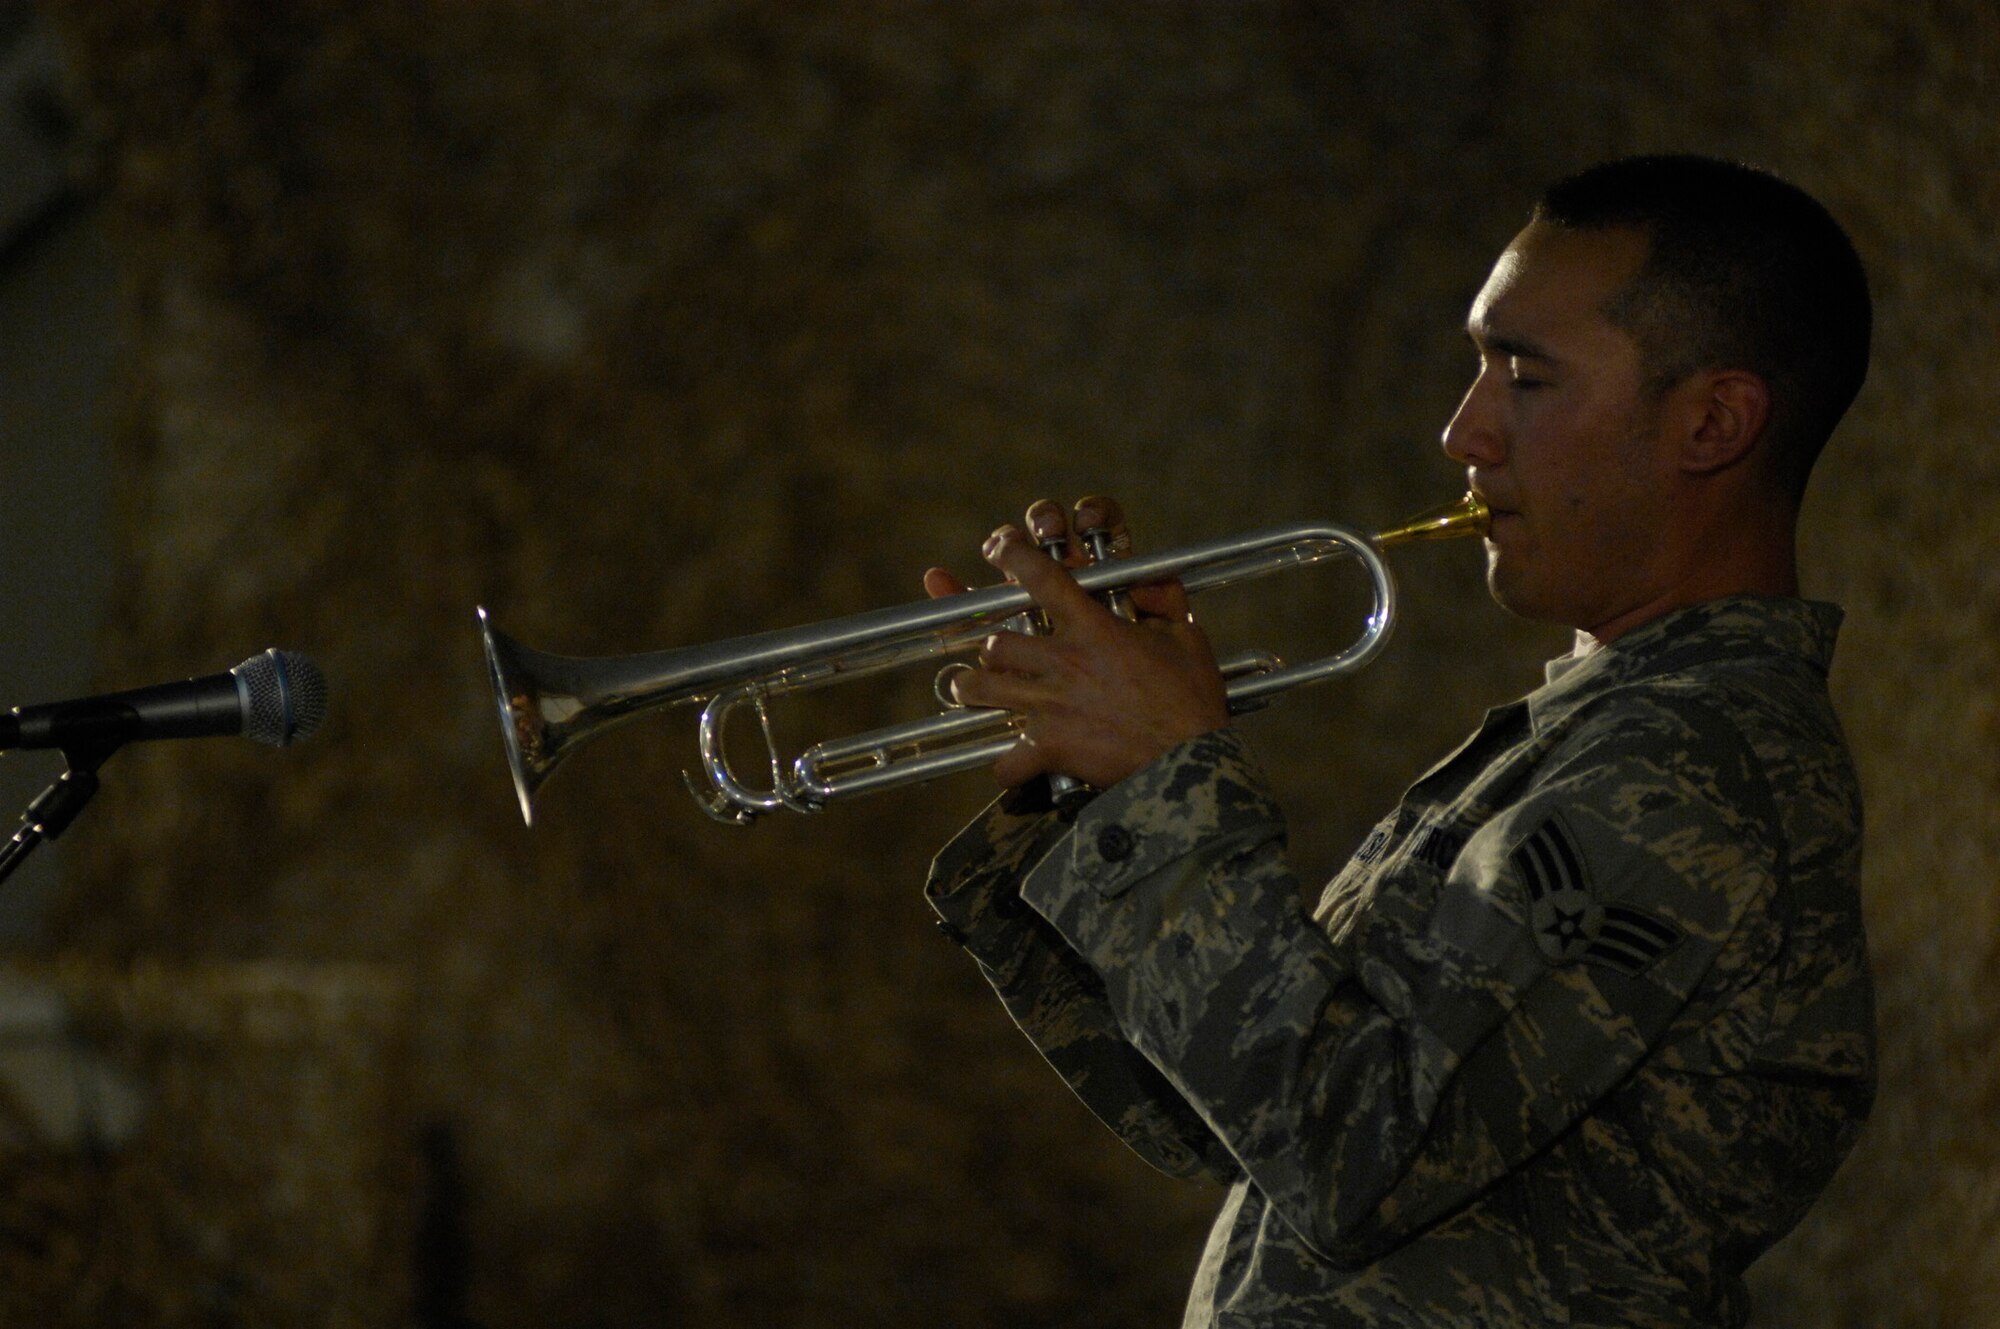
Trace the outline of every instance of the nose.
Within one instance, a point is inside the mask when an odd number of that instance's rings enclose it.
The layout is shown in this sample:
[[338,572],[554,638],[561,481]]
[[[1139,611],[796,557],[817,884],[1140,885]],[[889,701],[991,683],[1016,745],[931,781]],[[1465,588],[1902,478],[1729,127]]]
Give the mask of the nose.
[[1506,444],[1492,403],[1491,374],[1483,370],[1472,383],[1442,435],[1443,449],[1448,457],[1464,466],[1488,468],[1499,465],[1506,457]]

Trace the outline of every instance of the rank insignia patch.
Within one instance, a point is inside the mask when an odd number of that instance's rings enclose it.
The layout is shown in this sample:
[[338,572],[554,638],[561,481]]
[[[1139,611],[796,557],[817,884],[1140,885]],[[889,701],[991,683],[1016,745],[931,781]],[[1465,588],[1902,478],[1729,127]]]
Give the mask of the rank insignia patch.
[[1625,904],[1598,905],[1572,835],[1557,817],[1552,816],[1518,845],[1509,857],[1527,889],[1530,907],[1530,927],[1539,950],[1558,965],[1580,961],[1601,965],[1634,977],[1677,944],[1683,934],[1675,924]]
[[1635,977],[1677,944],[1684,934],[1680,928],[1670,921],[1628,906],[1613,904],[1604,908],[1601,928],[1584,953],[1584,959],[1613,969]]

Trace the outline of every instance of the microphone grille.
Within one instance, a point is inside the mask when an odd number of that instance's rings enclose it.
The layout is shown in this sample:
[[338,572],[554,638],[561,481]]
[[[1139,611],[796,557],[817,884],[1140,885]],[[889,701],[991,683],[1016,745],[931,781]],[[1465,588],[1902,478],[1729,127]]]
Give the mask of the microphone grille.
[[324,718],[329,697],[325,677],[315,662],[300,653],[270,649],[241,663],[234,671],[247,694],[243,736],[271,746],[284,746],[313,734]]

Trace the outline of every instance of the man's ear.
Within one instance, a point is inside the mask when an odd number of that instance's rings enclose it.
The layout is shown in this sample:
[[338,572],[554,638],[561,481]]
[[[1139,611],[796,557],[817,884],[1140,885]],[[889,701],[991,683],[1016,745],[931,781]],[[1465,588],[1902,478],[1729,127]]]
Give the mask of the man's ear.
[[1762,376],[1747,370],[1721,369],[1694,374],[1676,392],[1684,405],[1686,426],[1680,442],[1680,466],[1687,473],[1706,474],[1724,470],[1745,460],[1762,442],[1769,415],[1770,393]]

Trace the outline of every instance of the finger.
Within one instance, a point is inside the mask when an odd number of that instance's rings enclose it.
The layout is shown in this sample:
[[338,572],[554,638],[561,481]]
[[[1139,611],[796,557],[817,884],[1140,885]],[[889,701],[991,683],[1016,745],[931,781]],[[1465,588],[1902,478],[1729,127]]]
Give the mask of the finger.
[[987,561],[1025,589],[1057,629],[1087,621],[1094,615],[1109,615],[1107,611],[1079,587],[1066,569],[1035,546],[1023,532],[1011,526],[999,528],[981,550]]
[[1179,622],[1192,621],[1191,600],[1183,585],[1177,581],[1145,584],[1133,587],[1130,592],[1132,604],[1143,618],[1161,618]]
[[1047,676],[1055,666],[1059,647],[1051,638],[1014,631],[1003,631],[991,635],[983,642],[978,658],[981,669],[1002,671],[1011,674],[1033,677]]
[[1074,529],[1080,533],[1102,528],[1109,532],[1110,552],[1115,556],[1129,553],[1132,546],[1130,534],[1122,506],[1115,498],[1097,495],[1083,498],[1076,503]]
[[1048,499],[1039,499],[1026,508],[1023,525],[1037,542],[1041,542],[1065,537],[1068,533],[1067,513],[1059,503]]
[[1045,696],[1046,688],[1036,679],[1028,675],[991,668],[962,669],[952,675],[950,686],[953,698],[960,706],[1017,711],[1039,703]]
[[965,592],[969,589],[967,585],[948,570],[941,567],[932,567],[923,574],[923,586],[927,594],[932,598],[941,598]]
[[1052,500],[1038,500],[1026,510],[1025,523],[1031,537],[1044,552],[1059,559],[1064,565],[1072,568],[1087,565],[1090,560],[1088,552],[1076,536],[1081,529],[1070,524],[1068,511],[1060,504]]

